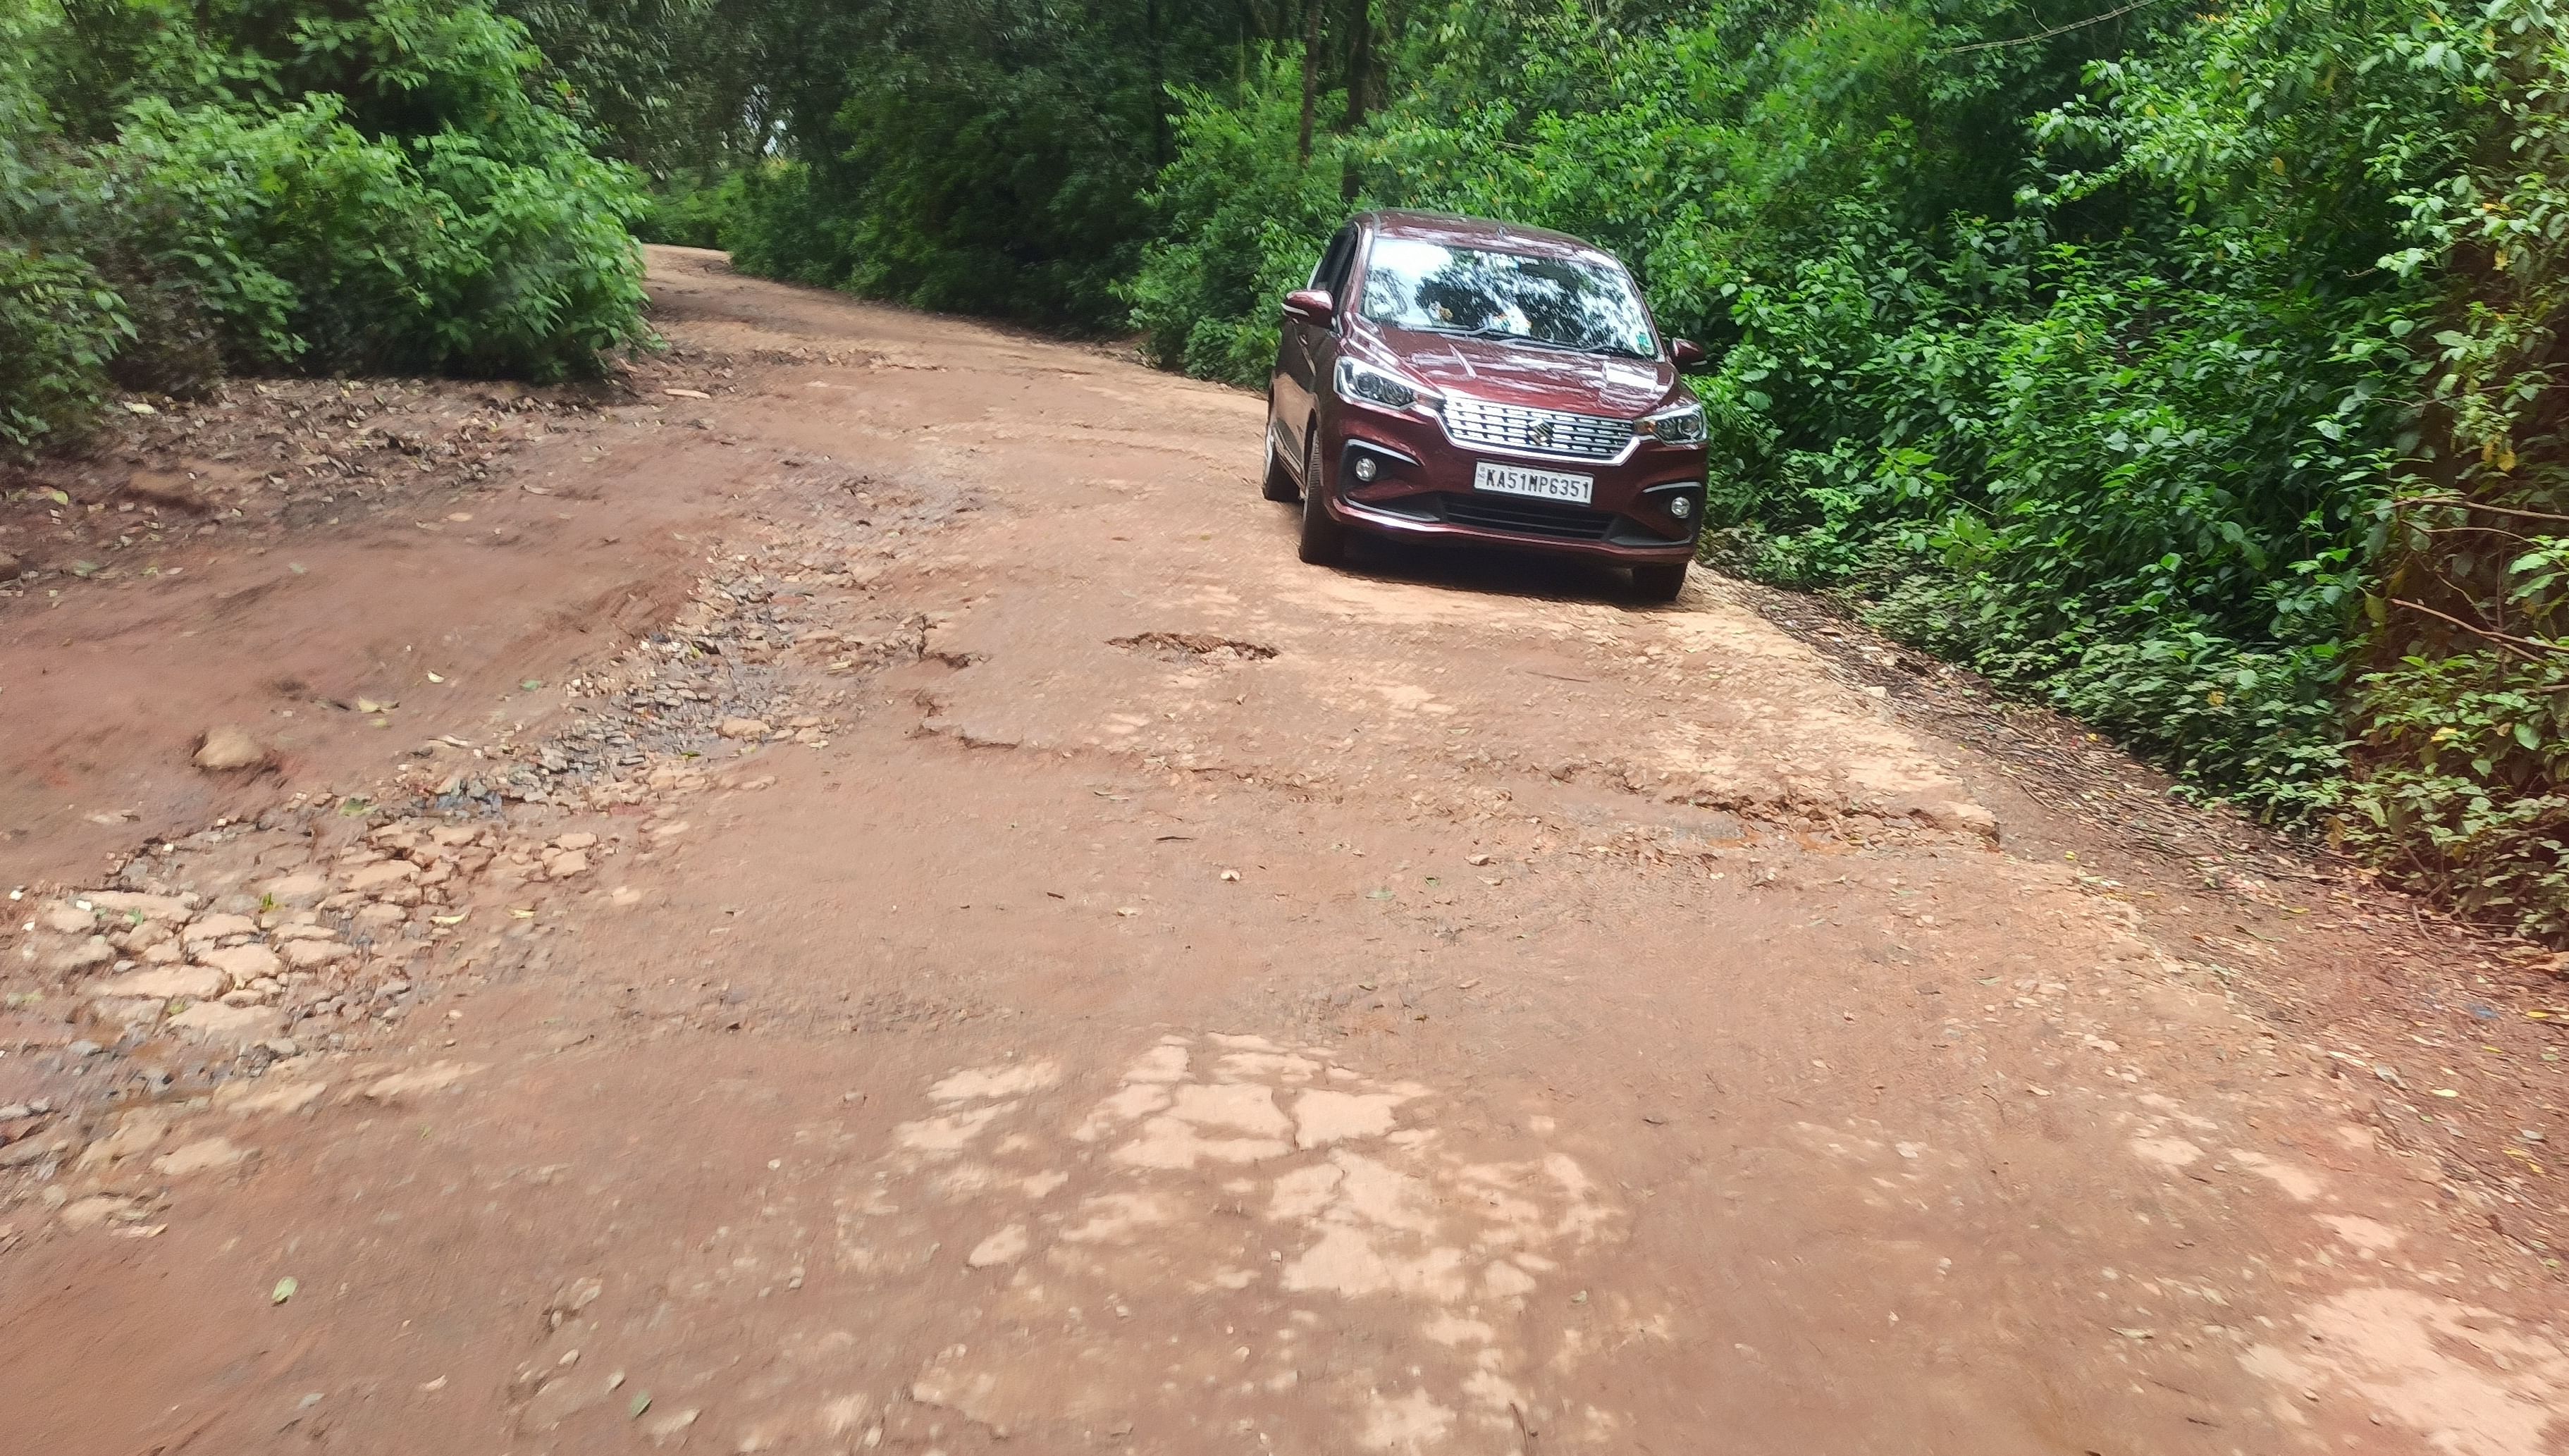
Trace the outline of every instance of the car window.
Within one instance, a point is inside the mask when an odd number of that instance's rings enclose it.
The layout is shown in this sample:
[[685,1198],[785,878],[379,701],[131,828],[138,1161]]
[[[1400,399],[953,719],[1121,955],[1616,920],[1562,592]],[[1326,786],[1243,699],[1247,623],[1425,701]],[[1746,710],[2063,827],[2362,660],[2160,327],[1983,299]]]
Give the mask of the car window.
[[1344,286],[1353,255],[1357,232],[1354,224],[1350,223],[1333,236],[1320,262],[1314,270],[1309,286],[1329,292],[1335,300]]
[[1371,321],[1405,329],[1518,339],[1585,351],[1654,358],[1657,349],[1646,307],[1624,272],[1603,262],[1460,247],[1417,238],[1377,237],[1367,256],[1361,313]]

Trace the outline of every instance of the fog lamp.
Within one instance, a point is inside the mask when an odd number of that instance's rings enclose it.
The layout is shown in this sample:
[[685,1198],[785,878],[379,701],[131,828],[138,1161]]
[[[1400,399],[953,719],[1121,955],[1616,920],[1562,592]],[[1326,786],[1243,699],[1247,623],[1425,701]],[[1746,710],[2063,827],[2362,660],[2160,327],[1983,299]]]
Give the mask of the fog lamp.
[[1379,474],[1379,466],[1375,460],[1368,456],[1359,456],[1353,464],[1352,470],[1356,480],[1360,483],[1372,483]]
[[1670,515],[1679,520],[1684,520],[1691,514],[1691,499],[1682,495],[1671,498],[1666,507]]

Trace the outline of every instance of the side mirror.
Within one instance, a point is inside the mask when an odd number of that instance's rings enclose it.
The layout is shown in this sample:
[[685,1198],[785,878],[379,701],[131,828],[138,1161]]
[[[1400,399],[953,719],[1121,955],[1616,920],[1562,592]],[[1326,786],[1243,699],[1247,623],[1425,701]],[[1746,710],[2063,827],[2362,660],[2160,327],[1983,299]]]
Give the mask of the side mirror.
[[1305,288],[1286,293],[1283,301],[1283,312],[1286,317],[1311,325],[1325,327],[1332,323],[1335,315],[1334,301],[1327,289]]
[[1691,340],[1682,338],[1670,338],[1669,343],[1669,356],[1674,366],[1680,371],[1699,369],[1707,363],[1709,358],[1707,351],[1699,344]]

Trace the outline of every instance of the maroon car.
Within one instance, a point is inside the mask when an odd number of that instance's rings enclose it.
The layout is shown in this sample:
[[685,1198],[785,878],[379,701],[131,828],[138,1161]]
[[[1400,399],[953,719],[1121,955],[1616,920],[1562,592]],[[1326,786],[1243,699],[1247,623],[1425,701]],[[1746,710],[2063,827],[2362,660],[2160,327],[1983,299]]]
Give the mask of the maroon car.
[[1301,501],[1300,557],[1311,562],[1335,561],[1348,532],[1419,542],[1483,543],[1583,556],[1630,567],[1643,597],[1667,601],[1681,589],[1705,506],[1705,415],[1678,372],[1704,362],[1704,351],[1684,339],[1662,340],[1626,268],[1611,254],[1563,233],[1455,216],[1384,210],[1355,217],[1332,238],[1307,287],[1284,296],[1282,346],[1271,384],[1263,491],[1271,501]]

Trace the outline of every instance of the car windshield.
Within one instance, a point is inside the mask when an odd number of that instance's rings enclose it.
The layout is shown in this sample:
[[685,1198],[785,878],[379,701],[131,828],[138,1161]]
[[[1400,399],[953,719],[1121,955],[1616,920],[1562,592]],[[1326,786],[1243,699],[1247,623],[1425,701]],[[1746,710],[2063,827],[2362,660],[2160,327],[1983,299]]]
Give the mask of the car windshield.
[[1379,324],[1408,329],[1510,338],[1578,350],[1653,358],[1656,349],[1644,304],[1622,271],[1586,261],[1451,246],[1417,238],[1377,237],[1368,255],[1362,297],[1362,316]]

